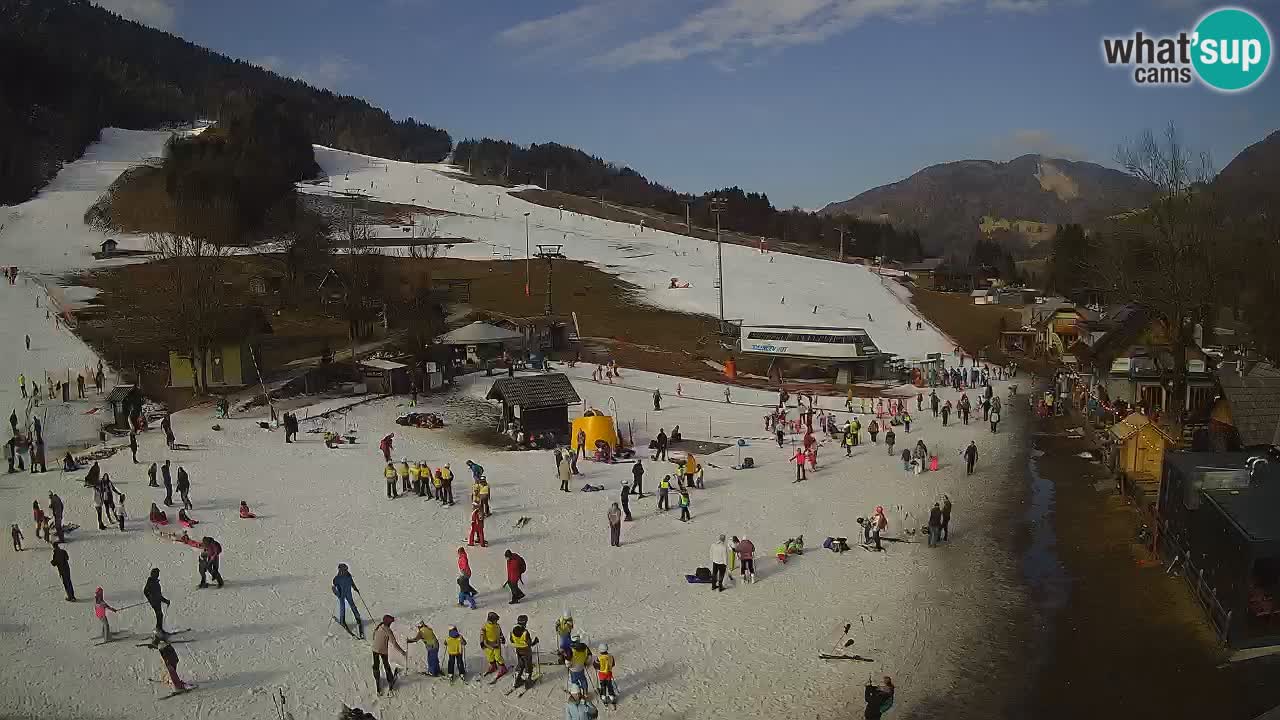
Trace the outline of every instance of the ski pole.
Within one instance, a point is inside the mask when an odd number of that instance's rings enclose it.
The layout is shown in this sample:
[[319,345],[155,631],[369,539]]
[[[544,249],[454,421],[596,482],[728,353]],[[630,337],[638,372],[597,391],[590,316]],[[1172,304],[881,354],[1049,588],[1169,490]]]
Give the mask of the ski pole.
[[117,609],[117,613],[118,612],[143,605],[148,604],[146,600],[126,606]]
[[373,620],[373,615],[367,604],[367,602],[363,600],[363,595],[357,590],[356,592],[365,608],[371,621]]

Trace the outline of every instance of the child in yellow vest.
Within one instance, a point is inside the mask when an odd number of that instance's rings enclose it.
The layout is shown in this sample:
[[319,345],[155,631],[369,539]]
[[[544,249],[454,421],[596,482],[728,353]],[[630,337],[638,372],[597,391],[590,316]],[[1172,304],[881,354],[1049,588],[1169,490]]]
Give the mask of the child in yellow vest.
[[599,684],[599,694],[602,703],[616,705],[616,689],[613,678],[613,673],[616,662],[614,656],[609,654],[607,644],[601,643],[598,648],[599,653],[594,660],[593,664],[597,671]]
[[448,670],[451,682],[455,681],[455,669],[465,683],[466,677],[466,672],[463,655],[463,651],[467,643],[465,639],[455,626],[450,626],[445,642],[448,659]]
[[398,497],[397,485],[397,475],[395,467],[392,463],[387,463],[384,473],[384,477],[386,484],[387,499]]
[[505,640],[504,633],[498,622],[499,617],[497,613],[491,612],[487,616],[487,621],[482,628],[482,638],[481,643],[488,665],[485,675],[497,672],[494,682],[508,672],[504,660],[502,651]]

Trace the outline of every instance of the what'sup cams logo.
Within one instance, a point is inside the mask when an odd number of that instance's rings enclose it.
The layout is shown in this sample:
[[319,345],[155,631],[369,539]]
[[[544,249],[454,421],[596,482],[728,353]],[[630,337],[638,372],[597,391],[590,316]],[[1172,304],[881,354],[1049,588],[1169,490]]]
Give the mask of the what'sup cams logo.
[[1132,67],[1133,79],[1137,85],[1190,85],[1196,78],[1208,87],[1223,92],[1243,91],[1257,84],[1266,75],[1271,59],[1272,43],[1268,28],[1258,16],[1249,11],[1232,7],[1215,9],[1199,19],[1192,32],[1183,31],[1174,36],[1154,37],[1137,30],[1132,36],[1102,38],[1103,58],[1108,65]]

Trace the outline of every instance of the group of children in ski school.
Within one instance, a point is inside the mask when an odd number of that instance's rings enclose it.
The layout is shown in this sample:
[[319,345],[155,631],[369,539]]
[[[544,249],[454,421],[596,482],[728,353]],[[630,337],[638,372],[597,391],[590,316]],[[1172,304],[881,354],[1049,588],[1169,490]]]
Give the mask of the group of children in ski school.
[[[490,685],[495,683],[509,672],[504,649],[509,642],[515,653],[515,681],[508,694],[522,688],[526,691],[540,678],[539,639],[528,630],[528,615],[519,615],[510,633],[504,633],[498,612],[489,612],[479,631],[480,643],[487,666],[481,677],[493,675]],[[571,611],[566,609],[554,625],[557,638],[556,663],[566,666],[572,693],[585,698],[592,694],[587,669],[594,669],[598,695],[605,704],[617,703],[614,679],[616,660],[605,643],[600,643],[594,656],[581,634],[575,630]],[[404,638],[406,645],[422,642],[425,650],[423,675],[442,678],[446,671],[451,682],[459,679],[467,681],[465,653],[468,641],[456,624],[448,627],[443,641],[447,664],[442,672],[439,654],[441,643],[434,629],[424,621],[419,620],[412,634]],[[382,694],[384,681],[388,691],[393,690],[396,676],[390,669],[388,653],[392,646],[409,662],[408,653],[390,629],[396,618],[385,614],[373,634],[373,671],[377,693]],[[339,574],[334,580],[334,592],[338,597],[340,616],[334,619],[345,625],[345,604],[350,603],[358,623],[361,618],[350,599],[353,588],[358,593],[345,565],[339,565]],[[359,638],[364,637],[362,625]]]

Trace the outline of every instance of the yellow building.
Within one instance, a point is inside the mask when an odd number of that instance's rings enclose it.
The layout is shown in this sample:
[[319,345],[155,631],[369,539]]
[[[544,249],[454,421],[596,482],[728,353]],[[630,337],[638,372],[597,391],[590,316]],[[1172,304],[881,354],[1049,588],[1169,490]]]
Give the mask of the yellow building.
[[1165,430],[1141,413],[1133,413],[1111,427],[1108,431],[1114,441],[1116,450],[1115,465],[1125,494],[1136,499],[1140,510],[1152,511],[1157,500],[1166,450],[1176,446],[1177,440]]
[[[258,381],[248,344],[238,342],[214,343],[207,351],[205,361],[206,372],[204,377],[209,387],[237,387]],[[169,387],[188,388],[194,387],[194,377],[199,368],[193,368],[191,355],[170,350],[169,355],[170,378]]]

